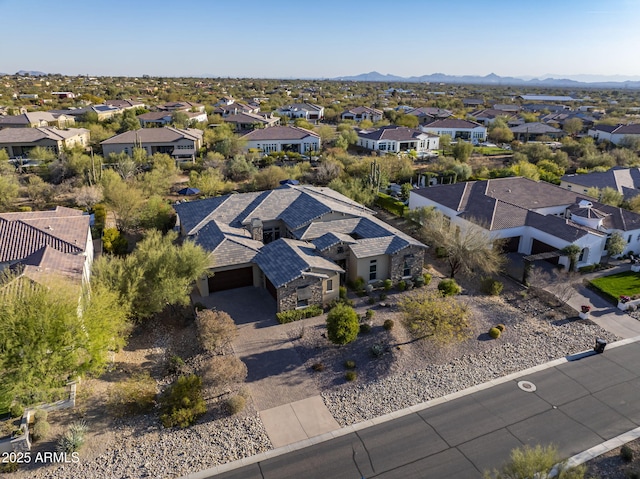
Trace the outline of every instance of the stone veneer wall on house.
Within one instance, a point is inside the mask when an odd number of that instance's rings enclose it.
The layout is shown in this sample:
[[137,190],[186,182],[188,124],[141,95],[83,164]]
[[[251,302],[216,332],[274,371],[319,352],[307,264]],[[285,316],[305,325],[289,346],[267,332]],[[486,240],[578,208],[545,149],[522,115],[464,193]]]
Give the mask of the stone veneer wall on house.
[[404,262],[405,256],[409,255],[413,255],[413,258],[410,258],[411,272],[411,277],[421,276],[424,262],[424,248],[419,246],[410,246],[392,255],[391,255],[390,278],[393,282],[399,281],[403,278]]
[[305,277],[300,277],[285,285],[277,289],[277,304],[278,312],[296,309],[297,305],[297,289],[300,287],[309,286],[311,289],[311,297],[309,300],[309,305],[316,304],[321,306],[323,301],[322,282],[321,278]]

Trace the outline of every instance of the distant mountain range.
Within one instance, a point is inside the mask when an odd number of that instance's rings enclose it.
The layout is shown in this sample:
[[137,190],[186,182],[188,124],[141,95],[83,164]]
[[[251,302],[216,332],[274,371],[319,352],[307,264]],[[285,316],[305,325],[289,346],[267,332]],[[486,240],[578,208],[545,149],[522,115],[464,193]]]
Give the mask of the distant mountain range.
[[[485,76],[479,76],[469,75],[459,76],[436,73],[420,76],[403,77],[390,74],[384,74],[375,71],[353,76],[346,76],[334,78],[332,80],[342,81],[397,82],[430,83],[446,83],[492,85],[536,86],[557,87],[582,87],[605,88],[640,88],[640,81],[631,80],[621,81],[597,81],[593,82],[579,81],[565,78],[561,79],[551,78],[540,79],[536,78],[527,79],[512,77],[502,77],[492,73]],[[585,79],[593,76],[583,75]]]

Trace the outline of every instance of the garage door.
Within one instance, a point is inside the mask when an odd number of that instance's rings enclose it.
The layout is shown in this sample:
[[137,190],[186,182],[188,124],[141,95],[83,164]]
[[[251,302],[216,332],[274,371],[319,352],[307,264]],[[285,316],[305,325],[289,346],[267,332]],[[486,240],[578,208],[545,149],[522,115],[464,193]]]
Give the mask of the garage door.
[[[533,255],[537,254],[551,252],[555,252],[559,249],[552,246],[542,242],[535,239],[533,241],[531,253]],[[559,264],[559,256],[555,256],[555,257],[544,259],[548,262],[554,264]]]
[[267,277],[266,279],[266,288],[273,298],[277,300],[277,291],[275,287],[272,283]]
[[246,267],[232,270],[217,272],[213,276],[209,278],[209,291],[212,292],[225,290],[248,286],[253,286],[253,267]]

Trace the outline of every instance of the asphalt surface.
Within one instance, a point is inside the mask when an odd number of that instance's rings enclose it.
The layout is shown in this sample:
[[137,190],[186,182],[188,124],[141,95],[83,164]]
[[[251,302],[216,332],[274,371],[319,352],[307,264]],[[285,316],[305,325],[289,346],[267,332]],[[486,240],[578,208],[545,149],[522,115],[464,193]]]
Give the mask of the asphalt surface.
[[[640,343],[633,342],[615,347],[608,347],[603,354],[595,354],[568,361],[557,361],[539,371],[476,388],[470,393],[448,401],[432,401],[397,414],[398,418],[367,427],[344,428],[338,437],[292,451],[277,450],[259,458],[244,460],[245,466],[215,475],[216,469],[187,476],[192,478],[241,479],[276,479],[299,478],[311,479],[410,478],[481,478],[484,471],[496,468],[509,458],[510,450],[523,445],[554,444],[562,457],[570,457],[638,427],[640,420]],[[521,389],[520,381],[530,381],[536,388]]]

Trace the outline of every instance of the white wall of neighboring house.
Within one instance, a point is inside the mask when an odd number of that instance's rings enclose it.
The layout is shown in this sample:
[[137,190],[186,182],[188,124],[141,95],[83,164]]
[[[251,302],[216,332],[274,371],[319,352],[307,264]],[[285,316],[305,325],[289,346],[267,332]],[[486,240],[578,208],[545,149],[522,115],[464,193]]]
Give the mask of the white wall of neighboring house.
[[[359,137],[357,144],[358,146],[376,151],[380,151],[384,153],[398,153],[406,150],[406,148],[401,148],[400,145],[408,142],[407,141],[385,140],[373,140]],[[415,143],[415,149],[418,154],[423,154],[440,149],[439,148],[439,138],[434,136],[424,139],[413,139],[408,141]]]
[[476,141],[481,142],[486,141],[487,137],[487,131],[486,127],[482,126],[478,126],[470,129],[468,128],[430,128],[429,125],[424,125],[419,127],[422,131],[438,135],[438,136],[449,135],[453,139],[460,134],[468,132],[470,136],[470,141]]
[[302,139],[294,140],[257,140],[247,141],[245,147],[245,151],[252,149],[256,149],[267,153],[283,151],[283,145],[299,145],[300,153],[304,154],[310,152],[319,151],[321,146],[320,139],[310,135]]
[[[177,141],[171,142],[142,143],[142,148],[146,150],[147,154],[151,156],[156,148],[162,147],[188,150],[192,149],[197,151],[199,147],[196,142],[187,138],[184,138]],[[118,154],[123,152],[131,156],[133,153],[133,148],[139,146],[132,143],[122,143],[118,144],[103,144],[103,153],[105,157],[112,153]]]
[[593,138],[597,141],[611,141],[611,133],[599,130],[593,129],[588,129],[588,135]]

